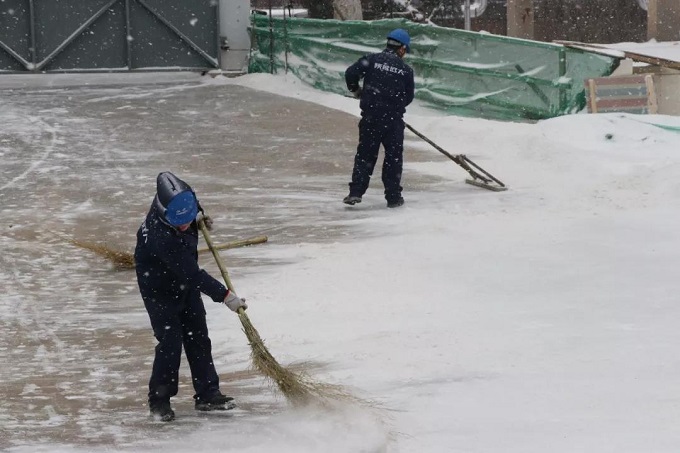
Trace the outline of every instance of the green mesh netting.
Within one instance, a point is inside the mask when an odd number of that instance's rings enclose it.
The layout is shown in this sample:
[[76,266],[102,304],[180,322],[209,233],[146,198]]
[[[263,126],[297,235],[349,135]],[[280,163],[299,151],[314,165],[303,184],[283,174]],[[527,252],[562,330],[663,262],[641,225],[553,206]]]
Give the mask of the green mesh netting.
[[253,43],[249,72],[290,72],[317,89],[342,94],[348,93],[343,77],[345,69],[363,55],[384,49],[387,33],[394,28],[406,28],[411,36],[411,52],[405,60],[415,71],[416,97],[434,108],[455,114],[500,119],[544,119],[578,111],[585,106],[583,79],[610,75],[618,64],[618,59],[552,44],[420,24],[403,20],[347,21],[283,18],[253,15],[252,31]]

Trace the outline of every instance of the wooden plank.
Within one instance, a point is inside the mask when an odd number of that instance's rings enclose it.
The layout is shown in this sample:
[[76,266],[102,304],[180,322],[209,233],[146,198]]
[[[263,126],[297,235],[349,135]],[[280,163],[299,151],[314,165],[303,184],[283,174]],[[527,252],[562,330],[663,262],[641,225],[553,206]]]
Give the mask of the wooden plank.
[[597,78],[597,86],[620,85],[638,85],[644,82],[644,75],[636,75],[632,76],[623,76],[605,77]]
[[635,97],[646,98],[648,91],[646,85],[640,85],[633,88],[628,86],[618,87],[610,87],[603,90],[601,86],[597,86],[597,95],[602,97],[615,98],[628,98]]
[[658,113],[658,105],[656,93],[652,74],[645,75],[645,83],[647,88],[648,104],[648,110],[650,114],[654,114]]
[[658,109],[652,74],[643,75],[616,77],[607,77],[588,79],[585,84],[587,92],[588,108],[591,113],[617,112],[644,113],[656,113]]
[[591,78],[591,79],[588,80],[589,96],[590,104],[592,113],[598,113],[597,99],[596,92],[596,85],[595,80]]
[[640,107],[636,108],[628,108],[624,109],[620,108],[604,109],[599,112],[600,113],[619,113],[642,114],[648,114],[648,110],[647,107]]
[[631,52],[624,51],[625,56],[635,61],[638,61],[654,65],[659,66],[680,70],[680,62],[675,61],[657,57],[653,57]]
[[[619,49],[616,49],[602,45],[583,43],[575,41],[570,41],[556,40],[555,43],[564,45],[564,46],[601,54],[617,58],[628,58],[632,60],[647,63],[653,65],[676,69],[680,70],[680,61],[670,60],[663,58],[646,55],[635,52],[631,52]],[[614,54],[618,52],[622,53],[624,57],[616,57]]]
[[630,108],[647,107],[648,105],[647,97],[640,98],[615,99],[599,98],[598,101],[598,109],[601,111],[605,109],[609,109],[618,107],[623,108]]

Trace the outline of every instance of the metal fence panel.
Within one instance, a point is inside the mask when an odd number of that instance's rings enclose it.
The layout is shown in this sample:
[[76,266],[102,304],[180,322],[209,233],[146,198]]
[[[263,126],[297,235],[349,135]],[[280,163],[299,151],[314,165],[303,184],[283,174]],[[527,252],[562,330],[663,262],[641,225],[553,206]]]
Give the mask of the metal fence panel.
[[51,2],[35,1],[37,69],[46,71],[111,68],[123,69],[126,65],[124,52],[125,32],[124,2],[117,0],[91,0],[84,2],[80,0],[52,0]]
[[160,1],[146,0],[136,0],[130,3],[131,10],[130,19],[131,33],[132,63],[133,67],[145,66],[150,67],[218,67],[218,31],[217,6],[210,7],[210,0],[188,2],[180,0],[164,0]]
[[6,0],[0,4],[0,68],[11,70],[22,70],[31,60],[30,50],[31,46],[29,28],[30,30],[30,13],[27,0]]
[[0,4],[0,71],[12,72],[31,71],[37,72],[62,71],[113,71],[167,69],[205,70],[219,67],[219,25],[218,2],[213,0],[3,0]]

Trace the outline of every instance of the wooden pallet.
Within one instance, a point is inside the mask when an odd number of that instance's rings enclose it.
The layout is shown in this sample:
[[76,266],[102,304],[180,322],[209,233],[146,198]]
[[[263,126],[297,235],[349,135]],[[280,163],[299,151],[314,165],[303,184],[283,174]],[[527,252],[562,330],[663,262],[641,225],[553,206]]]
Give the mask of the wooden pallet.
[[594,78],[586,80],[585,85],[587,96],[587,105],[589,113],[624,112],[642,114],[654,114],[658,112],[658,107],[652,74],[640,74],[640,75]]

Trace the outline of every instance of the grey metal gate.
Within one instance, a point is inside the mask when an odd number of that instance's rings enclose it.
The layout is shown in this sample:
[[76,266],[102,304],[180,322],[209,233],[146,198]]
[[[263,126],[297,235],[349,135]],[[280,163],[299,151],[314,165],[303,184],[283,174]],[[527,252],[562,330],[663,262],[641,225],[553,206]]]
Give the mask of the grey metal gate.
[[148,70],[205,70],[219,67],[219,22],[218,0],[0,0],[0,71],[20,72],[113,71]]

